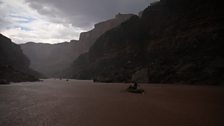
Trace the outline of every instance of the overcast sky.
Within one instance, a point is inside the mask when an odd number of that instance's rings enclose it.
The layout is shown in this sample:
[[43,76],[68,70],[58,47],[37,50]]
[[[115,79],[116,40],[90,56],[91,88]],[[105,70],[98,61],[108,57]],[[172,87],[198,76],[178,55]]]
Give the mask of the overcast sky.
[[136,14],[144,9],[149,5],[152,0],[0,0],[0,32],[10,38],[16,43],[23,43],[31,41],[35,42],[56,43],[60,42],[69,41],[73,39],[79,39],[79,33],[92,29],[94,24],[114,17],[118,13],[134,13]]

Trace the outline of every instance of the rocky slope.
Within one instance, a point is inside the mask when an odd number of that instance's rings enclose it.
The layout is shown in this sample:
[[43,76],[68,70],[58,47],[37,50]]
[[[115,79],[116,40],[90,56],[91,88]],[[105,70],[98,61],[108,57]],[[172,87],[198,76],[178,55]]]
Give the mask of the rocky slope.
[[224,72],[224,52],[223,50],[224,46],[223,41],[224,31],[224,12],[219,0],[162,0],[159,2],[155,3],[144,10],[141,17],[134,16],[130,19],[118,27],[107,32],[97,39],[93,46],[90,48],[89,52],[82,55],[75,61],[69,73],[73,78],[84,79],[94,79],[99,81],[112,82],[125,82],[135,80],[143,82],[158,83],[174,83],[197,84],[211,84],[215,85],[219,84],[223,84]]
[[56,76],[63,76],[62,71],[70,66],[77,57],[81,54],[87,52],[92,45],[98,37],[102,35],[105,32],[117,26],[123,22],[129,19],[132,15],[130,14],[117,14],[115,18],[99,23],[95,25],[94,29],[84,33],[81,33],[79,41],[73,40],[71,42],[67,42],[58,44],[51,44],[35,43],[31,42],[24,44],[21,45],[23,51],[26,56],[30,59],[31,63],[31,68],[49,77]]
[[23,53],[19,45],[12,43],[10,39],[0,34],[0,83],[18,82],[25,81],[35,81],[39,80],[34,76],[37,75],[39,74],[29,68],[29,60]]

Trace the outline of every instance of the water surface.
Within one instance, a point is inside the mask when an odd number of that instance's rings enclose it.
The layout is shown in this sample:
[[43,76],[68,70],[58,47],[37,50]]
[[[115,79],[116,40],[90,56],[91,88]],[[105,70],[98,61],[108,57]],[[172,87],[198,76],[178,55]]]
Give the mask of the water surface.
[[69,80],[71,81],[49,79],[42,82],[20,83],[0,86],[0,126],[224,126],[223,116],[224,118],[224,91],[223,87],[197,86],[171,85],[148,85],[140,84],[147,91],[143,95],[128,93],[123,90],[129,85],[121,84],[114,84],[94,83],[91,81],[87,81]]

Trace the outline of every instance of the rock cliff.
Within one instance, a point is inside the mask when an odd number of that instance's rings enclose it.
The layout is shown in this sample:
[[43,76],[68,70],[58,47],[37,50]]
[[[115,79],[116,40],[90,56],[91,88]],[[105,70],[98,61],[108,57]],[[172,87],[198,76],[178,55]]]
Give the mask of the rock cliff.
[[66,42],[58,44],[49,44],[37,43],[29,42],[25,44],[21,44],[22,49],[25,55],[30,59],[31,63],[31,68],[49,77],[54,77],[65,76],[62,74],[63,70],[69,67],[77,57],[84,53],[88,51],[97,38],[107,31],[115,27],[116,27],[123,22],[129,19],[132,15],[133,14],[118,14],[112,19],[99,23],[95,25],[94,29],[84,33],[81,33],[80,38],[80,40],[76,41],[77,40],[73,40],[70,42]]
[[120,13],[116,15],[115,18],[102,22],[98,23],[94,25],[94,29],[90,30],[91,31],[81,33],[80,36],[80,40],[79,38],[80,44],[80,46],[84,48],[82,48],[83,52],[82,53],[88,52],[90,47],[92,46],[98,37],[99,37],[107,31],[116,27],[122,23],[123,22],[129,19],[134,15],[132,14],[120,14]]
[[119,26],[105,33],[99,37],[90,49],[89,52],[82,55],[74,62],[69,75],[79,79],[95,79],[96,81],[113,82],[128,82],[139,77],[140,81],[145,81],[151,83],[174,83],[197,84],[210,84],[214,85],[223,84],[224,72],[224,54],[223,50],[224,46],[223,42],[224,30],[223,24],[224,20],[223,8],[219,0],[160,0],[160,2],[155,3],[144,10],[141,17],[134,16],[130,19]]
[[37,75],[39,74],[29,68],[29,60],[23,53],[19,45],[14,44],[10,39],[0,34],[0,83],[18,82],[25,81],[35,81],[39,80],[34,76]]
[[48,77],[58,76],[56,75],[61,71],[65,69],[72,63],[73,59],[74,59],[79,56],[77,52],[81,50],[77,47],[78,42],[75,40],[70,41],[72,42],[67,42],[56,44],[51,44],[37,43],[29,42],[25,44],[21,44],[21,47],[25,55],[30,59],[31,63],[31,68],[43,74]]

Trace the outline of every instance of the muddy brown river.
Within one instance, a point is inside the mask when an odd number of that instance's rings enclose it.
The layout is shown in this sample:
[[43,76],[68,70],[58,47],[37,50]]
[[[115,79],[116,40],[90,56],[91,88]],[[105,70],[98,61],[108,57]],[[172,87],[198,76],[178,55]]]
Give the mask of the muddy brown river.
[[126,84],[116,84],[94,83],[91,81],[69,80],[70,81],[49,79],[42,82],[24,83],[20,83],[8,85],[0,85],[0,126],[224,126],[224,87],[200,86],[170,85],[141,84],[141,87],[145,89],[145,94],[133,94],[124,91],[129,86]]

